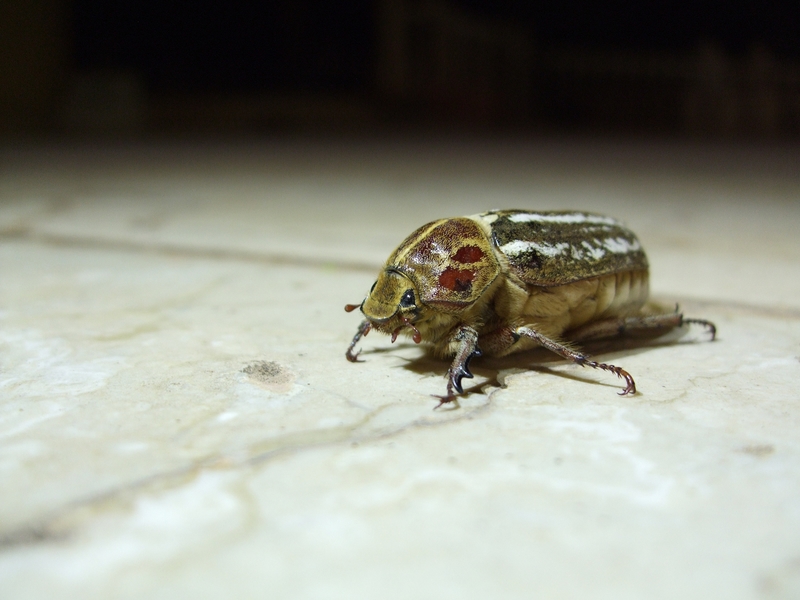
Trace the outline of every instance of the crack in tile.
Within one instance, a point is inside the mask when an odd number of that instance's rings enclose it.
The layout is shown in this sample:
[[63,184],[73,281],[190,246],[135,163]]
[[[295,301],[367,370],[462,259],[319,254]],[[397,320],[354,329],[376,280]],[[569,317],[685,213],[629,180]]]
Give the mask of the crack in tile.
[[334,267],[350,271],[376,273],[380,268],[379,264],[356,261],[329,259],[317,259],[286,254],[255,251],[251,250],[194,246],[156,242],[141,242],[134,240],[114,240],[97,237],[74,236],[37,232],[24,228],[0,231],[0,241],[25,241],[40,245],[81,249],[93,249],[161,255],[171,257],[225,261],[231,261],[286,266],[294,266],[310,268],[329,268]]
[[437,427],[472,419],[478,414],[484,413],[491,405],[491,397],[499,388],[491,389],[484,403],[462,411],[455,416],[445,413],[447,417],[438,419],[420,418],[391,427],[379,427],[359,436],[358,431],[367,428],[371,422],[385,412],[402,405],[396,402],[379,407],[352,424],[332,428],[296,432],[251,444],[246,451],[238,453],[220,453],[200,459],[186,466],[145,477],[69,503],[35,523],[5,532],[0,532],[0,552],[9,551],[19,546],[65,540],[95,513],[114,503],[126,504],[132,502],[135,495],[144,491],[154,491],[174,488],[184,481],[195,478],[201,472],[207,470],[229,470],[260,466],[276,458],[318,448],[345,443],[363,443],[390,438],[417,428]]

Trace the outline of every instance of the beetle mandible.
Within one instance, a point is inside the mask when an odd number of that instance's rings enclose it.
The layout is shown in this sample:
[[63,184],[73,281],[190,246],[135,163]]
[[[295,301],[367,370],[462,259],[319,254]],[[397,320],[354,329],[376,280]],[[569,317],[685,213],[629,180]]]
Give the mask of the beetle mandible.
[[578,211],[536,212],[520,210],[494,210],[476,215],[438,220],[418,228],[391,254],[363,303],[346,305],[348,313],[360,307],[365,317],[346,352],[347,359],[357,363],[356,343],[372,329],[391,335],[393,343],[400,333],[410,335],[415,342],[432,344],[437,355],[453,357],[447,376],[446,395],[441,397],[439,406],[455,399],[454,391],[463,394],[462,378],[473,378],[468,366],[471,358],[483,355],[500,356],[540,346],[580,365],[610,371],[626,381],[621,395],[636,393],[635,379],[621,367],[591,360],[589,356],[573,348],[572,343],[620,335],[632,331],[668,329],[691,323],[706,326],[713,340],[717,331],[713,323],[703,319],[685,318],[681,313],[649,314],[643,309],[648,298],[648,261],[637,237],[618,220],[601,215]]

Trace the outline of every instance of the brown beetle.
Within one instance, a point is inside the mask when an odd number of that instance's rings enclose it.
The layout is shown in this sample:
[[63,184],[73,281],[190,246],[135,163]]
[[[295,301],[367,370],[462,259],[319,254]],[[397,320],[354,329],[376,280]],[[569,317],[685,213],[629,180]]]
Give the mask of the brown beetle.
[[614,218],[583,212],[534,212],[518,210],[497,210],[471,216],[437,220],[414,231],[391,255],[363,303],[344,307],[348,312],[360,308],[365,317],[346,352],[347,359],[355,363],[359,353],[353,353],[358,340],[372,329],[391,335],[393,343],[400,333],[411,335],[415,342],[431,343],[438,355],[453,356],[446,392],[439,405],[454,400],[454,392],[463,393],[461,379],[473,377],[468,368],[470,359],[481,355],[502,356],[540,345],[579,364],[612,372],[627,382],[622,394],[636,393],[634,378],[620,367],[595,361],[571,347],[570,343],[619,335],[630,331],[674,328],[690,322],[706,326],[713,340],[717,328],[707,320],[684,318],[681,313],[647,314],[642,310],[648,298],[648,261],[636,236]]

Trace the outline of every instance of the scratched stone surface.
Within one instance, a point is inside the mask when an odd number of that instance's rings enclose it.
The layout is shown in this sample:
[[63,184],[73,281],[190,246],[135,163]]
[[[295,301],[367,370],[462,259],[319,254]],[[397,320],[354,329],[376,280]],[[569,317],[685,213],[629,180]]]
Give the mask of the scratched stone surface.
[[[798,148],[695,147],[681,144],[545,142],[341,142],[287,141],[224,145],[4,146],[0,157],[0,597],[5,598],[610,598],[796,598],[800,596],[800,220]],[[359,321],[341,307],[362,300],[384,258],[416,226],[439,217],[477,213],[490,208],[583,209],[621,217],[636,231],[650,255],[653,294],[662,303],[717,322],[720,338],[711,344],[701,328],[594,346],[591,351],[633,373],[641,393],[619,397],[620,382],[538,351],[505,359],[473,362],[475,376],[458,406],[434,411],[446,366],[415,345],[372,334],[364,340],[363,363],[349,364],[342,355]]]

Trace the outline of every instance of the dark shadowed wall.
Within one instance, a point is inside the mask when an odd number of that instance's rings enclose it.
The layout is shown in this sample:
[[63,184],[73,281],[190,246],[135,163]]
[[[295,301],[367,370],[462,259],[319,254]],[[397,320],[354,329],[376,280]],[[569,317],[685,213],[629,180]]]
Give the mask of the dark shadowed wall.
[[609,133],[782,139],[800,137],[800,24],[791,1],[748,6],[709,1],[690,3],[643,3],[621,0],[598,4],[575,0],[544,5],[515,0],[488,3],[475,0],[356,0],[336,2],[288,1],[223,3],[200,0],[189,5],[171,0],[132,0],[122,3],[93,0],[6,0],[0,6],[0,131],[10,135],[95,134],[125,136],[188,133],[367,132],[422,130]]

